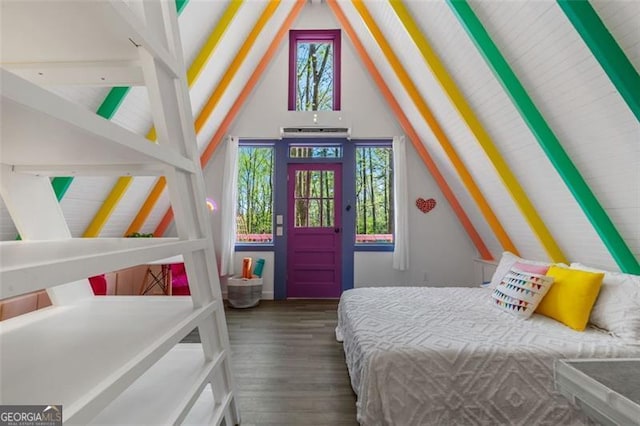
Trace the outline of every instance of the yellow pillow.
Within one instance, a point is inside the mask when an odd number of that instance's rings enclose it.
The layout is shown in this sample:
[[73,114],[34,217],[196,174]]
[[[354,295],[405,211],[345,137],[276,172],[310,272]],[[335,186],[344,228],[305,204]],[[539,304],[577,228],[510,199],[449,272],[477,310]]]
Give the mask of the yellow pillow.
[[556,320],[578,331],[583,331],[586,327],[591,311],[596,300],[603,280],[604,274],[564,268],[556,266],[551,266],[546,275],[554,278],[554,283],[538,306],[535,312]]

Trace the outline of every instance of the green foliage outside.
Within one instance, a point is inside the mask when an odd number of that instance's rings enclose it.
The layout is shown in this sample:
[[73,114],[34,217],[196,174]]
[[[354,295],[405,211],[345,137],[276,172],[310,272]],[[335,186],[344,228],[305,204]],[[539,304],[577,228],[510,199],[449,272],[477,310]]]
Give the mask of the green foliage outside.
[[297,48],[297,79],[296,110],[301,111],[329,111],[333,110],[333,44],[330,42],[299,42]]
[[[238,185],[237,208],[237,227],[238,241],[251,242],[265,242],[272,241],[273,193],[273,147],[262,147],[240,146],[238,154]],[[267,234],[264,241],[255,241],[244,239],[246,234]]]
[[153,233],[145,233],[135,232],[126,236],[128,238],[151,238],[154,236]]
[[[392,151],[391,147],[367,146],[359,146],[356,150],[356,242],[392,242],[394,214],[393,205],[393,168]],[[274,151],[272,147],[240,146],[238,155],[237,242],[273,242],[273,201]],[[297,221],[301,226],[331,226],[333,222],[332,205],[330,190],[326,185],[332,185],[331,180],[327,178],[306,179],[297,186],[304,192],[303,198],[311,197],[316,200],[310,205],[305,204],[296,207]],[[290,154],[292,158],[311,158],[336,157],[336,147],[312,147],[300,146],[291,148]],[[375,239],[366,239],[366,235],[376,235]],[[322,175],[310,173],[309,177]],[[323,211],[321,217],[319,208]]]
[[[356,225],[356,235],[386,234],[382,242],[392,242],[394,216],[393,203],[393,170],[392,149],[388,147],[357,147],[356,152],[356,212],[357,216]],[[360,241],[356,242],[376,242],[374,241]]]

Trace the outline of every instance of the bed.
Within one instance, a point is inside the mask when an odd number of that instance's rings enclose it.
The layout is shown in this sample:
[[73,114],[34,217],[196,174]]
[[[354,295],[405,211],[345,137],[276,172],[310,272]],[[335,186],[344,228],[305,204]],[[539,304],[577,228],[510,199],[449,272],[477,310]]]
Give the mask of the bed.
[[336,337],[343,344],[352,386],[357,396],[357,419],[363,425],[412,425],[489,424],[529,425],[540,424],[557,425],[588,424],[589,420],[553,388],[553,364],[555,359],[589,357],[640,357],[640,346],[632,345],[595,328],[577,332],[549,318],[536,314],[525,321],[498,310],[490,302],[492,290],[483,288],[392,287],[388,288],[359,288],[344,292],[339,303]]

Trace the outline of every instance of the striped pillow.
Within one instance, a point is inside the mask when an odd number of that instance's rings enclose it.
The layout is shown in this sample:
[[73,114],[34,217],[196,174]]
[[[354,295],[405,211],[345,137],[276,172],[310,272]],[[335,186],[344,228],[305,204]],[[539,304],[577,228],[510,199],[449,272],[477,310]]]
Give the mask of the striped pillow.
[[492,294],[492,300],[494,305],[499,309],[521,318],[526,319],[532,315],[540,302],[547,292],[553,283],[553,278],[540,274],[523,271],[513,266],[507,273],[494,290]]

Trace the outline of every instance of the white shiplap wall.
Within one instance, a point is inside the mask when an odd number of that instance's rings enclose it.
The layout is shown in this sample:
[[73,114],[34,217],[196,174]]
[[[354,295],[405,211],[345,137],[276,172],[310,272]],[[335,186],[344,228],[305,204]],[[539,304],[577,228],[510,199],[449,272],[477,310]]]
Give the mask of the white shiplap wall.
[[[411,3],[411,11],[419,22],[425,36],[429,39],[443,62],[514,174],[527,193],[545,223],[550,227],[548,219],[545,215],[546,206],[536,203],[522,176],[523,172],[518,166],[513,164],[510,159],[528,145],[536,143],[515,108],[448,6],[441,3],[431,3],[425,4]],[[524,257],[539,259],[549,259],[547,254],[502,183],[493,170],[493,166],[473,136],[469,138],[467,146],[474,149],[462,149],[461,154],[489,200],[494,210],[502,222],[517,248]],[[522,7],[520,3],[510,3],[513,8]],[[452,132],[459,133],[463,130],[450,127]],[[557,242],[562,248],[562,242],[559,236],[555,236]],[[460,123],[464,127],[467,134],[466,124]]]
[[[202,150],[206,147],[243,89],[262,58],[266,50],[294,5],[294,1],[288,0],[282,1],[254,44],[247,57],[238,70],[235,77],[229,86],[223,97],[207,122],[202,132],[198,136],[198,143]],[[234,134],[234,125],[232,124],[228,132],[230,134]],[[257,7],[256,2],[249,2],[248,7]],[[287,37],[282,42],[281,49],[286,43]],[[274,123],[274,128],[278,128],[277,123]],[[241,110],[239,115],[243,115]]]
[[45,88],[63,98],[94,112],[96,112],[111,88],[105,87],[75,86],[49,86]]
[[[219,84],[245,41],[246,37],[264,9],[266,3],[260,2],[250,2],[244,2],[239,9],[234,19],[231,23],[216,47],[209,61],[203,69],[199,77],[192,86],[191,95],[192,108],[194,117],[198,117],[202,109],[209,99],[215,89]],[[199,137],[198,140],[209,140],[210,136],[202,135],[205,137]],[[206,32],[211,32],[212,28]]]
[[137,176],[132,181],[119,202],[115,207],[109,219],[102,230],[100,236],[102,237],[117,238],[125,236],[127,229],[142,205],[146,199],[151,187],[156,180],[156,177],[148,176]]
[[636,70],[640,70],[640,2],[632,1],[590,0],[589,2],[632,64],[635,66]]
[[65,219],[73,237],[82,237],[94,216],[102,204],[116,180],[114,177],[102,177],[80,176],[75,178],[60,203]]
[[0,241],[9,241],[15,239],[17,235],[17,231],[12,219],[2,198],[0,198]]
[[[431,72],[391,7],[386,3],[371,3],[370,10],[379,23],[396,52],[451,143],[500,222],[519,250],[527,251],[533,256],[546,256],[514,201],[507,191],[485,153]],[[420,17],[421,25],[430,29],[430,44],[440,43],[446,46],[464,41],[460,27],[450,20],[453,18],[444,4],[432,2],[420,4],[424,10],[412,13]],[[483,77],[490,71],[486,68],[475,67],[474,72],[467,77],[475,81],[483,81]],[[495,241],[492,230],[484,223],[484,218],[478,211],[478,221],[482,220],[485,239],[490,242]],[[497,258],[503,249],[497,242],[488,246]],[[453,169],[450,161],[442,157],[446,167]],[[468,64],[463,68],[468,68],[469,56],[459,57]],[[495,107],[500,108],[504,106],[496,103]]]
[[[179,18],[185,65],[188,69],[226,8],[226,2],[217,2],[213,4],[206,2],[190,2],[183,11]],[[152,177],[135,177],[102,230],[101,237],[116,237],[123,236],[151,190],[157,179]],[[153,124],[150,109],[147,90],[145,86],[132,88],[114,117],[113,121],[138,134],[146,135]],[[140,232],[152,233],[169,205],[167,193],[163,195],[150,215]],[[201,85],[197,90],[202,93],[206,93],[207,89]],[[193,103],[194,96],[192,96],[192,109]],[[201,75],[206,76],[204,71]]]
[[[640,128],[615,89],[555,2],[475,2],[471,5],[516,72],[576,165],[636,255],[640,255]],[[441,2],[409,1],[407,5],[485,126],[570,260],[615,269],[616,265],[594,230],[520,116],[447,6]],[[370,1],[367,5],[396,51],[523,256],[534,258],[547,258],[479,147],[442,92],[386,2]],[[351,4],[343,1],[341,5],[383,75],[488,246],[497,257],[501,249],[474,203],[460,182],[439,145],[419,115]],[[264,7],[265,2],[247,1],[243,6],[215,52],[202,77],[192,88],[192,105],[196,116]],[[281,5],[197,139],[201,149],[206,145],[240,92],[293,3],[289,0]],[[591,3],[637,69],[640,65],[639,2],[595,0]],[[75,236],[81,235],[115,179],[82,177],[75,180],[61,205]],[[180,19],[186,62],[190,63],[228,3],[190,1]],[[142,178],[135,181],[103,231],[102,236],[119,236],[125,231],[146,195],[153,179]],[[152,124],[145,89],[133,88],[113,120],[140,134],[145,134]],[[56,88],[51,90],[95,112],[107,93],[107,88]],[[141,232],[152,232],[169,206],[166,191]],[[6,211],[2,208],[0,228],[2,239],[14,239],[15,230]],[[242,125],[231,127],[247,129],[246,122],[241,116]]]
[[[192,87],[192,103],[196,117],[225,74],[228,67],[235,58],[247,35],[253,27],[266,6],[266,2],[252,2],[244,2],[234,21],[237,25],[232,25],[225,34],[208,65],[202,73],[207,76]],[[293,1],[283,1],[267,24],[220,99],[216,105],[211,115],[197,135],[198,145],[201,151],[210,143],[211,139],[248,80],[272,39],[286,17],[293,5]],[[143,228],[143,232],[153,232],[166,212],[169,206],[168,193],[165,191]],[[168,236],[176,230],[170,227]],[[210,87],[205,87],[207,82]]]
[[[477,230],[488,247],[493,250],[494,255],[501,252],[500,246],[477,208],[477,206],[468,193],[452,167],[446,155],[408,96],[402,85],[396,78],[394,73],[377,44],[364,25],[358,13],[349,2],[339,2],[342,8],[368,53],[371,57],[393,94],[422,140],[427,149],[438,165],[439,169]],[[445,203],[446,199],[439,193],[435,198],[438,202]],[[405,45],[401,49],[406,49],[410,47]],[[425,72],[429,72],[425,67]]]
[[[640,2],[634,1],[616,1],[592,0],[590,3],[631,63],[636,71],[640,71]],[[636,258],[640,258],[640,144],[636,143],[640,140],[640,127],[638,123],[630,126],[631,130],[630,141],[635,140],[635,176],[632,172],[627,199],[630,205],[614,207],[620,210],[628,210],[624,214],[618,215],[612,213],[620,227],[629,241]],[[597,179],[598,174],[616,173],[615,171],[603,164],[596,162],[588,165],[593,169],[593,178]]]
[[[633,251],[638,254],[640,250],[637,238],[640,209],[638,194],[640,157],[638,141],[638,124],[591,53],[559,7],[553,2],[527,2],[523,4],[474,2],[472,6],[567,152]],[[540,168],[544,162],[534,148],[509,153],[508,159],[521,173],[528,192],[537,205],[545,205],[545,220],[566,249],[570,259],[614,269],[616,264],[595,231],[562,182],[549,167]],[[526,173],[533,163],[540,173]]]
[[[374,282],[368,279],[357,284],[369,284],[384,283],[388,285],[413,284],[423,284],[426,270],[429,283],[434,285],[471,284],[473,279],[472,259],[476,252],[462,228],[413,149],[409,147],[408,152],[409,189],[411,225],[411,270],[403,272],[392,271],[390,263],[390,257],[386,255],[384,263],[378,263],[378,257],[370,253],[359,253],[356,259],[356,277],[367,268],[379,271]],[[388,137],[402,133],[390,109],[354,50],[348,37],[343,32],[342,47],[342,109],[340,114],[352,129],[355,138],[376,137]],[[273,138],[282,124],[304,122],[305,114],[286,111],[287,92],[288,46],[283,43],[232,127],[230,133],[242,137],[260,137]],[[293,28],[335,28],[338,24],[326,5],[307,4]],[[212,161],[205,171],[206,184],[210,196],[219,201],[222,188],[222,176],[225,149],[224,145],[214,155]],[[439,204],[435,210],[426,216],[413,207],[413,200],[419,196],[436,198]],[[219,242],[215,236],[220,234],[219,211],[211,215],[215,243]]]

